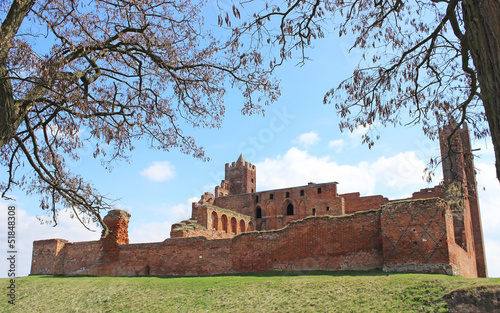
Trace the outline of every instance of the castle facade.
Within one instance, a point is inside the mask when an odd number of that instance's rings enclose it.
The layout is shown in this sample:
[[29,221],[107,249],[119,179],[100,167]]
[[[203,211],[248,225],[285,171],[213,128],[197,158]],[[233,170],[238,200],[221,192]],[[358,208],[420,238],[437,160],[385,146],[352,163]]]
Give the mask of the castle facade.
[[471,144],[468,129],[449,126],[440,132],[440,142],[444,182],[437,186],[420,190],[407,199],[390,200],[382,196],[362,196],[358,193],[338,194],[336,182],[316,184],[311,182],[303,186],[257,192],[257,167],[240,156],[237,161],[225,165],[225,178],[213,193],[206,192],[197,203],[192,203],[192,218],[173,225],[168,239],[160,243],[129,244],[127,230],[130,213],[112,210],[104,220],[110,230],[110,235],[93,242],[71,243],[61,239],[34,241],[31,274],[95,275],[106,276],[168,275],[205,275],[229,273],[300,270],[364,270],[380,268],[388,272],[411,272],[442,273],[467,277],[486,277],[487,274]]

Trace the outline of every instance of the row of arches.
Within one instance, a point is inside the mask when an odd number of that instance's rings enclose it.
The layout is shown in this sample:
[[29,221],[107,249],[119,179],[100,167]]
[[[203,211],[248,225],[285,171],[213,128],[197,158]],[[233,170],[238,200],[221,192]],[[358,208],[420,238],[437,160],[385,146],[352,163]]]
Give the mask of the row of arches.
[[277,207],[275,203],[271,202],[266,205],[257,205],[254,210],[254,216],[256,220],[261,219],[277,218],[294,219],[301,219],[309,216],[328,215],[339,215],[339,213],[334,213],[339,211],[336,207],[334,203],[310,203],[300,202],[297,204],[290,201],[286,201],[281,204],[282,205]]
[[234,217],[228,218],[227,214],[222,214],[219,220],[219,215],[216,211],[212,211],[211,216],[211,226],[213,230],[222,231],[228,233],[238,234],[244,232],[256,230],[252,221],[247,222],[243,219],[239,219],[239,221]]
[[[295,215],[294,210],[294,205],[291,203],[286,204],[285,202],[286,206],[286,209],[285,207],[284,212],[286,216],[293,216]],[[255,218],[258,219],[263,217],[263,212],[261,207],[257,205],[255,213]],[[270,214],[275,214],[278,212],[274,212]],[[313,209],[314,211],[315,214],[315,209]]]

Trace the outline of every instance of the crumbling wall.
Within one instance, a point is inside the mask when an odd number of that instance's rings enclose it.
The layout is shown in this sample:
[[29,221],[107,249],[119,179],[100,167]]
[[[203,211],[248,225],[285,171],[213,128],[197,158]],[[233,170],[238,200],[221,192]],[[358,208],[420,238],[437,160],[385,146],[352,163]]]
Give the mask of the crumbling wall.
[[[255,272],[287,270],[345,270],[349,269],[362,270],[382,267],[382,247],[380,224],[380,212],[376,210],[339,217],[313,217],[294,222],[285,229],[265,232],[251,232],[243,233],[231,239],[209,240],[202,237],[192,238],[172,238],[160,243],[136,244],[119,244],[114,247],[117,251],[117,258],[109,257],[102,244],[103,240],[83,243],[65,243],[65,257],[61,259],[51,259],[62,264],[57,272],[43,272],[45,274],[117,276],[157,275],[210,275],[224,273]],[[33,270],[31,274],[41,274]],[[34,246],[40,245],[35,241]]]
[[[343,215],[345,212],[343,199],[337,195],[337,190],[336,183],[324,183],[320,184],[310,183],[309,185],[283,189],[272,190],[247,194],[236,195],[216,198],[213,204],[219,207],[228,209],[251,217],[256,219],[257,230],[265,230],[280,229],[291,223],[292,221],[302,219],[309,216],[332,215]],[[289,214],[287,208],[290,203],[293,207],[293,214]]]
[[[475,256],[461,248],[455,241],[455,230],[453,214],[446,202],[438,198],[416,200],[406,200],[388,203],[381,208],[382,212],[381,223],[383,238],[384,271],[438,273],[468,277],[478,277],[475,268]],[[468,237],[473,236],[469,231]]]
[[[439,273],[475,277],[475,256],[455,244],[453,218],[450,208],[443,199],[434,198],[422,200],[408,200],[388,204],[376,210],[362,211],[347,215],[310,217],[292,222],[285,229],[255,232],[245,232],[228,239],[208,240],[204,237],[188,238],[173,238],[157,243],[135,244],[119,244],[120,236],[116,238],[109,236],[93,242],[71,243],[62,240],[42,241],[34,242],[32,274],[96,275],[103,276],[172,275],[206,275],[249,272],[319,270],[365,270],[382,267],[385,271]],[[128,221],[129,215],[114,212],[107,221],[116,225],[125,225],[122,220]],[[201,206],[208,217],[217,210],[211,206]],[[121,233],[110,227],[114,234]],[[212,222],[207,218],[207,224]]]
[[354,192],[356,193],[341,194],[340,197],[344,198],[345,208],[345,214],[355,213],[354,212],[367,210],[376,209],[390,201],[388,199],[380,195],[369,196],[361,197],[359,192]]
[[231,238],[240,233],[255,230],[255,220],[249,216],[208,204],[194,204],[196,214],[194,218],[172,225],[170,236],[171,238],[192,237],[204,236],[208,239],[214,239]]
[[60,251],[65,245],[69,241],[62,239],[51,239],[45,240],[34,241],[33,246],[32,259],[31,274],[41,275],[45,275],[56,274],[58,271],[58,260],[61,259]]

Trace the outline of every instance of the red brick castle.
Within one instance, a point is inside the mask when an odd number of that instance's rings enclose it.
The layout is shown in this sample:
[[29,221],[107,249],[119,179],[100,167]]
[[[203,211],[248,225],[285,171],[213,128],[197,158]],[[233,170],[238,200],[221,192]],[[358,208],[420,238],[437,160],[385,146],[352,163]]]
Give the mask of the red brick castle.
[[389,272],[409,272],[442,273],[467,277],[486,277],[487,275],[473,159],[468,128],[446,127],[440,134],[440,142],[444,182],[440,185],[415,192],[410,199],[390,200],[382,196],[361,197],[359,193],[338,194],[336,182],[319,184],[311,183],[304,186],[256,192],[256,167],[240,156],[237,161],[225,166],[225,179],[215,189],[215,195],[207,192],[192,207],[192,217],[172,226],[171,238],[159,243],[129,244],[127,231],[130,214],[118,210],[110,211],[104,220],[111,233],[98,241],[72,243],[62,239],[34,241],[31,274],[93,275],[104,276],[173,275],[209,275],[214,274],[294,270],[365,270],[379,268]]

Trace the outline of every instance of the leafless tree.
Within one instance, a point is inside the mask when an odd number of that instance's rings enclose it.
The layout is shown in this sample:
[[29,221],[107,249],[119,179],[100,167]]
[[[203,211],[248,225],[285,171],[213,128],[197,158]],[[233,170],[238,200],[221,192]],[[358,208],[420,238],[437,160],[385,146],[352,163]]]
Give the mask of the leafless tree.
[[219,127],[225,111],[223,101],[226,85],[239,88],[246,100],[241,113],[250,114],[261,112],[262,106],[275,100],[279,94],[278,87],[261,65],[262,59],[257,51],[238,52],[238,43],[214,38],[204,25],[199,1],[181,0],[164,1],[160,0],[0,0],[0,136],[1,164],[8,172],[8,178],[0,187],[4,199],[15,185],[29,193],[42,195],[41,206],[57,224],[57,212],[62,208],[69,208],[82,223],[93,222],[103,223],[100,213],[112,206],[112,199],[107,198],[82,177],[71,172],[67,165],[68,160],[79,158],[78,151],[85,146],[92,145],[94,157],[101,159],[106,167],[111,161],[126,157],[136,139],[146,139],[152,147],[164,150],[176,148],[197,158],[205,159],[203,148],[196,145],[193,138],[185,134],[186,127]]
[[[496,157],[497,176],[500,180],[500,2],[495,0],[294,0],[261,2],[249,0],[234,1],[232,12],[223,12],[219,20],[220,25],[233,23],[233,41],[246,40],[245,35],[250,36],[254,47],[272,46],[277,50],[271,60],[271,66],[278,66],[298,52],[303,60],[307,59],[306,49],[310,46],[313,40],[334,32],[341,36],[353,36],[352,49],[359,49],[363,54],[363,59],[350,77],[325,94],[324,103],[333,103],[341,118],[340,129],[352,131],[355,127],[362,126],[421,124],[426,135],[432,139],[436,139],[440,128],[447,124],[456,123],[456,130],[466,121],[478,139],[491,135]],[[374,142],[373,132],[369,132],[362,139],[371,147]],[[251,5],[256,13],[249,17],[241,17]]]

